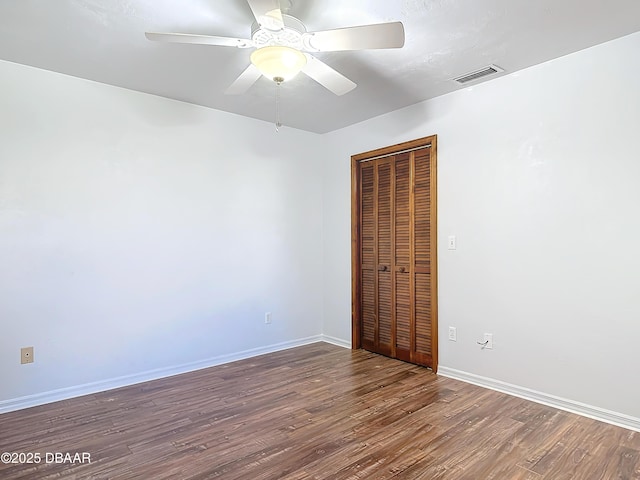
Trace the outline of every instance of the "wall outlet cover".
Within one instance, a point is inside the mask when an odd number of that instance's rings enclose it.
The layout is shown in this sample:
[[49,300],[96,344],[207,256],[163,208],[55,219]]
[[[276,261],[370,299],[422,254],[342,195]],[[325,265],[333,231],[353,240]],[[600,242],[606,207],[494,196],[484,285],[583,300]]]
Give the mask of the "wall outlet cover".
[[26,364],[35,362],[34,361],[34,348],[32,347],[25,347],[21,348],[21,364]]

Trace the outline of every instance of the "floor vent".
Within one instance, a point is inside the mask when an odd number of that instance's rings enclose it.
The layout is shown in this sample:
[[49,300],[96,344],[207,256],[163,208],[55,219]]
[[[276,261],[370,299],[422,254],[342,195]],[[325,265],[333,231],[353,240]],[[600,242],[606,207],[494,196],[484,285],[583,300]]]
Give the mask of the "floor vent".
[[464,84],[504,71],[505,70],[495,65],[490,65],[481,69],[461,76],[453,80],[461,84]]

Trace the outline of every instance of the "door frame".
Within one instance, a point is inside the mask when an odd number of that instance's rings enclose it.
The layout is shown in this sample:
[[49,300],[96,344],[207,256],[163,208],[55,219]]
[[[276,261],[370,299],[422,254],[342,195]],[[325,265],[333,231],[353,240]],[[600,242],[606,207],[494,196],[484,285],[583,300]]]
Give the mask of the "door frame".
[[351,156],[351,255],[352,289],[352,349],[362,349],[362,321],[360,316],[361,308],[361,233],[360,228],[361,213],[360,208],[361,190],[359,165],[365,161],[393,155],[409,150],[414,150],[430,146],[431,173],[430,178],[430,193],[431,205],[430,209],[431,229],[430,243],[432,251],[431,278],[432,346],[433,371],[437,373],[438,357],[438,302],[437,287],[438,283],[437,258],[437,134],[365,152]]

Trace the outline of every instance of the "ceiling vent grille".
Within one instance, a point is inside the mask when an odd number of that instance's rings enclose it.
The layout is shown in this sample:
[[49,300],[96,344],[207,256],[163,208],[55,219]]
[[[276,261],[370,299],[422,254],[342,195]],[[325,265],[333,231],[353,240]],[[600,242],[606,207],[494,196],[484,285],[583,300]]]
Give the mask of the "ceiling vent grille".
[[504,71],[505,70],[495,65],[490,65],[481,69],[461,76],[453,80],[461,84],[465,84]]

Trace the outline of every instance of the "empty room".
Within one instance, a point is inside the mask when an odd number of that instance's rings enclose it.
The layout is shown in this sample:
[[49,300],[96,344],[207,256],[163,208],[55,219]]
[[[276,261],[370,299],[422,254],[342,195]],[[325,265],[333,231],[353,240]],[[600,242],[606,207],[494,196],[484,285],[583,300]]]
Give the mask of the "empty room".
[[635,0],[395,0],[183,0],[2,0],[0,10],[0,479],[406,479],[525,480],[640,479],[640,83],[640,3]]

